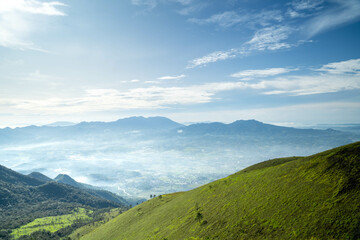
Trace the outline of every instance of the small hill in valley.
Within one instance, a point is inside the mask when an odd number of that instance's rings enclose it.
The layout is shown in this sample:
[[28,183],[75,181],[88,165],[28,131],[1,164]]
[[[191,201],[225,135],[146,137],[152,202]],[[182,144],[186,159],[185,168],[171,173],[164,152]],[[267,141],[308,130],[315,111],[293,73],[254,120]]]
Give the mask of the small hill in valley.
[[86,240],[95,239],[200,239],[345,239],[360,239],[360,142],[358,142],[306,157],[296,157],[276,159],[254,165],[226,178],[208,184],[190,191],[159,196],[135,207],[89,233],[82,238]]
[[27,175],[33,178],[37,179],[41,181],[48,182],[53,181],[52,179],[43,174],[39,172],[33,172]]
[[59,183],[67,184],[68,185],[81,189],[94,196],[103,198],[107,200],[115,202],[126,206],[131,204],[125,200],[125,199],[120,196],[109,191],[103,190],[102,189],[88,184],[80,183],[75,180],[68,175],[64,174],[59,174],[54,180]]
[[55,181],[61,183],[73,186],[74,187],[80,188],[84,188],[81,183],[79,183],[69,176],[65,174],[59,174],[58,176],[54,178]]

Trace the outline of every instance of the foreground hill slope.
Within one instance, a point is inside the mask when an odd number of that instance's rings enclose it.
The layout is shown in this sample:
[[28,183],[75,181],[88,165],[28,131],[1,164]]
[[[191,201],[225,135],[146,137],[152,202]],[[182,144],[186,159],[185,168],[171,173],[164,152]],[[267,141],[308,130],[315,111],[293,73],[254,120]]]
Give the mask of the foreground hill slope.
[[337,148],[308,157],[297,157],[276,159],[257,164],[228,177],[187,192],[164,195],[146,202],[128,211],[84,236],[83,239],[209,239],[354,239],[360,238],[360,142]]

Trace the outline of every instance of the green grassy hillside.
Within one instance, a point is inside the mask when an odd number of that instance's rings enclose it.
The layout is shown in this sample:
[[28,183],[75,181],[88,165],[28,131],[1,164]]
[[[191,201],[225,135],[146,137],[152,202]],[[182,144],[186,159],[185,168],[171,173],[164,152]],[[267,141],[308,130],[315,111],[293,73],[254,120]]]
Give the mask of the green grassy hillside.
[[358,142],[308,157],[295,157],[271,160],[252,166],[226,178],[211,183],[191,191],[161,196],[146,202],[128,211],[84,236],[84,240],[139,239],[242,239],[360,239],[360,142]]
[[63,228],[68,227],[77,222],[82,222],[80,221],[88,222],[92,219],[89,215],[94,212],[83,208],[78,208],[70,214],[40,218],[36,219],[33,221],[19,228],[14,230],[11,235],[15,240],[25,235],[30,235],[35,232],[40,231],[48,231],[53,233]]

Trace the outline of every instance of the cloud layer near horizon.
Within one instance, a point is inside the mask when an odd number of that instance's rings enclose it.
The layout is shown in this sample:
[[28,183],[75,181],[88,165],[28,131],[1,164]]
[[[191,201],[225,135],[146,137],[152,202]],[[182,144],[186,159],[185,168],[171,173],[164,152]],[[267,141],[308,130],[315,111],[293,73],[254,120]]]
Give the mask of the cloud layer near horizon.
[[[2,112],[12,112],[18,110],[42,114],[49,112],[55,112],[61,114],[65,114],[79,112],[88,112],[112,110],[147,109],[172,108],[176,106],[202,104],[219,101],[217,94],[221,92],[235,90],[239,91],[244,90],[251,89],[258,92],[258,94],[272,95],[285,94],[291,96],[296,96],[316,94],[330,93],[348,90],[360,89],[360,59],[353,59],[345,61],[337,62],[327,64],[307,75],[287,75],[285,74],[297,69],[293,68],[276,68],[252,70],[247,70],[232,74],[232,76],[240,80],[232,82],[216,82],[186,86],[162,87],[156,86],[133,88],[126,91],[122,91],[115,89],[87,89],[82,97],[62,99],[64,98],[53,98],[37,100],[25,99],[0,99],[0,108]],[[176,76],[169,79],[177,79],[182,76]],[[276,76],[282,74],[282,76]]]

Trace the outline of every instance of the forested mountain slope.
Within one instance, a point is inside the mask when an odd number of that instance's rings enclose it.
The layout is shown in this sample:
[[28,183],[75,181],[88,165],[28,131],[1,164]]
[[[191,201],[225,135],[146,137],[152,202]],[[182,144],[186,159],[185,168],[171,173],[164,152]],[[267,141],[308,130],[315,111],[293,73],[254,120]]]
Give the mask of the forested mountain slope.
[[94,194],[91,194],[81,189],[52,181],[47,182],[18,173],[0,165],[0,230],[13,229],[40,217],[60,215],[69,213],[79,207],[83,207],[93,209],[120,207],[127,207],[127,204],[123,204],[107,200]]

